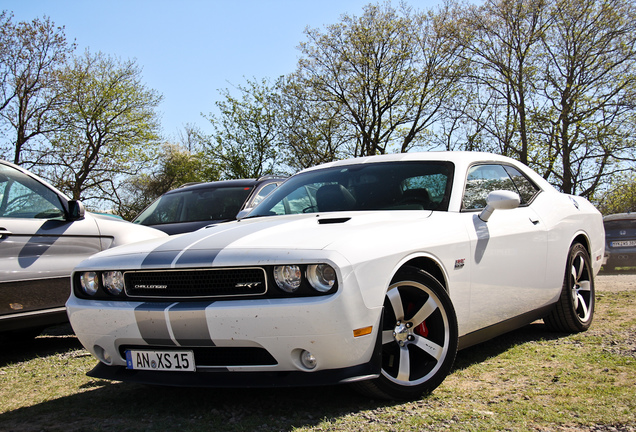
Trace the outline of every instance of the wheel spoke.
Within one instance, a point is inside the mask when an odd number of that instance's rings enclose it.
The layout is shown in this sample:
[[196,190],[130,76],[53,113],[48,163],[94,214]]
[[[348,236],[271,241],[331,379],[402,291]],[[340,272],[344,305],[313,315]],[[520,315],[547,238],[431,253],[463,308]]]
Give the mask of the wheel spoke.
[[575,285],[577,280],[578,280],[577,275],[577,270],[574,264],[574,262],[571,267],[571,270],[572,284]]
[[[582,314],[581,319],[585,321],[587,319],[589,311],[588,306],[583,297],[581,294],[577,294],[577,302],[579,306],[580,306],[582,310]],[[578,305],[576,309],[577,311],[578,309]]]
[[573,307],[575,311],[578,310],[579,304],[579,297],[580,297],[576,289],[574,287],[572,290],[572,295]]
[[432,357],[436,359],[436,361],[440,361],[442,358],[444,352],[443,347],[435,343],[430,340],[420,336],[416,336],[415,341],[415,345],[420,349],[428,354]]
[[410,321],[412,322],[414,326],[418,326],[428,318],[434,311],[438,309],[438,306],[434,298],[430,296],[424,305],[417,312]]
[[578,291],[589,292],[591,291],[591,285],[590,281],[580,281],[578,287],[579,285]]
[[387,296],[391,304],[394,313],[397,320],[402,320],[404,317],[404,312],[401,297],[398,288],[392,289],[387,292]]
[[[575,283],[579,281],[581,277],[585,267],[585,262],[582,256],[578,255],[573,261],[572,268],[572,273]],[[578,266],[576,265],[574,264],[578,264]]]
[[399,370],[397,375],[397,379],[401,381],[409,381],[410,375],[410,359],[409,352],[408,348],[405,346],[400,348]]

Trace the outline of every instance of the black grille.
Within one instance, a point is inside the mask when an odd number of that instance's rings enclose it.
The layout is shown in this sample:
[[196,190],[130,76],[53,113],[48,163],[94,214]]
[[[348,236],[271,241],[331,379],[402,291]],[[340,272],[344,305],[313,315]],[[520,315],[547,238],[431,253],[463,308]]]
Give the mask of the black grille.
[[[195,358],[195,363],[197,367],[218,367],[241,366],[270,366],[278,364],[271,354],[263,348],[255,347],[181,347],[182,350],[192,350]],[[125,351],[130,350],[164,350],[164,347],[134,346],[120,346],[120,355],[125,359]]]
[[261,268],[242,268],[238,269],[228,269],[157,271],[131,272],[125,272],[125,280],[126,294],[131,297],[160,298],[199,298],[237,296],[262,295],[267,291],[267,287],[265,271]]

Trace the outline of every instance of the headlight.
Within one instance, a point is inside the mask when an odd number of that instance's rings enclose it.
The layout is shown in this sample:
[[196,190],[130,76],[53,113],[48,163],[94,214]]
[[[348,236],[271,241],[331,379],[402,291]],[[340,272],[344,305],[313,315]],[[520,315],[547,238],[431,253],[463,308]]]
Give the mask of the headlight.
[[95,295],[99,287],[99,281],[98,276],[96,272],[83,272],[80,276],[80,281],[81,287],[84,293],[90,296]]
[[117,296],[123,291],[124,287],[124,279],[122,271],[109,271],[103,273],[103,284],[105,289],[111,294]]
[[295,265],[288,265],[284,266],[274,266],[274,278],[278,286],[284,291],[290,293],[294,292],[300,287],[302,278],[302,274],[299,266]]
[[307,278],[313,288],[320,292],[327,292],[332,288],[336,281],[336,272],[330,265],[324,264],[317,265],[310,265],[307,269]]

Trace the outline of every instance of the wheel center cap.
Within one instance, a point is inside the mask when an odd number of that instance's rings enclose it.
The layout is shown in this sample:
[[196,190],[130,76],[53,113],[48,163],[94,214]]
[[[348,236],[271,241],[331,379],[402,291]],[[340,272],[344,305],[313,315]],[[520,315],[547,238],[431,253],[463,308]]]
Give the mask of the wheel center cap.
[[393,335],[394,339],[399,343],[402,344],[406,342],[408,340],[409,332],[408,328],[405,323],[400,323],[394,328]]

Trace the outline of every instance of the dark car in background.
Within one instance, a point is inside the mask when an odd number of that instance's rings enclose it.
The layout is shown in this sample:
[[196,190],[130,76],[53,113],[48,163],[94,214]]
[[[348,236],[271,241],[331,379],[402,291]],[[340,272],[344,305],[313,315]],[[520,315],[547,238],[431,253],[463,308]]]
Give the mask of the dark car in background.
[[280,185],[286,177],[272,176],[264,176],[257,179],[228,180],[203,183],[187,184],[164,194],[150,205],[134,219],[132,223],[154,227],[170,235],[194,231],[211,224],[233,220],[241,210],[253,207]]
[[100,251],[116,246],[153,238],[165,237],[165,233],[151,228],[137,226],[113,217],[86,212],[81,202],[70,199],[43,180],[19,166],[0,160],[0,335],[17,338],[34,337],[45,327],[69,321],[64,305],[70,294],[70,273],[79,262]]
[[622,213],[605,216],[604,223],[606,242],[604,271],[612,271],[619,267],[631,267],[636,266],[636,213]]

